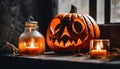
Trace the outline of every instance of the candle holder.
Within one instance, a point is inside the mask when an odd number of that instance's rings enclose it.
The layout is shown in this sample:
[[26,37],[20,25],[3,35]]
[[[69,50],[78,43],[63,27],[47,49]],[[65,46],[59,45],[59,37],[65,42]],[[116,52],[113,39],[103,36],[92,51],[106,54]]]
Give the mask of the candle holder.
[[90,40],[90,57],[93,58],[106,58],[108,54],[110,43],[109,39],[94,39]]
[[38,31],[38,22],[36,21],[32,21],[34,20],[32,16],[31,18],[30,16],[29,21],[25,22],[25,29],[23,33],[19,36],[19,46],[18,44],[19,48],[19,51],[21,55],[27,55],[34,56],[42,54],[44,54],[45,50],[45,39],[43,35]]

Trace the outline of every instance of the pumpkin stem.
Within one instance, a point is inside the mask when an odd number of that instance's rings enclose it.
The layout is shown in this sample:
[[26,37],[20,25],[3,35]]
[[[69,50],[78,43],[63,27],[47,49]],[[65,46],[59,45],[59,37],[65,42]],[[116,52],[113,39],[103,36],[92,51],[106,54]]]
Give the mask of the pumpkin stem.
[[70,13],[77,13],[77,7],[76,7],[73,5],[71,5],[71,8]]

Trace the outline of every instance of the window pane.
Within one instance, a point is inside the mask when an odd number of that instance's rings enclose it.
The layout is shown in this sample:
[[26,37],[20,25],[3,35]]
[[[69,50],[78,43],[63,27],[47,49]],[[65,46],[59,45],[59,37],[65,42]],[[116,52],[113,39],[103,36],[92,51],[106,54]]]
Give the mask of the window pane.
[[120,0],[111,0],[111,23],[118,23],[119,22],[120,24]]
[[[120,0],[110,0],[111,1],[111,5],[109,7],[109,2],[108,4],[109,1],[108,2],[104,0],[97,0],[97,7],[96,5],[97,9],[96,8],[97,12],[97,15],[95,15],[96,17],[96,22],[99,24],[105,24],[105,22],[107,23],[111,22],[109,23],[120,23]],[[76,6],[77,8],[77,13],[85,13],[89,14],[89,4],[90,0],[58,0],[58,14],[63,13],[68,13],[70,11],[71,7],[72,4]],[[110,10],[110,11],[108,14],[107,12]],[[107,22],[105,21],[108,20]],[[105,4],[106,2],[107,4]],[[110,17],[110,21],[109,19]],[[106,17],[108,18],[105,18]]]
[[58,0],[58,14],[61,13],[68,13],[70,11],[71,7],[72,4],[76,6],[77,8],[77,13],[85,13],[89,14],[89,0]]
[[104,0],[97,0],[97,23],[100,24],[104,24]]

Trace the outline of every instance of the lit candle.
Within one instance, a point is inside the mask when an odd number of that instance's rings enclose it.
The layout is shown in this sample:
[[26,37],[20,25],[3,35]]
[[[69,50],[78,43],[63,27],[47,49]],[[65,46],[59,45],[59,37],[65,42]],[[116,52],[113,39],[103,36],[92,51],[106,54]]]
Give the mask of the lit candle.
[[[25,53],[33,55],[38,53],[39,52],[39,48],[38,47],[34,45],[34,41],[33,40],[30,44],[30,46],[26,46],[26,48]],[[25,42],[25,44],[26,44],[26,43]]]
[[107,55],[107,50],[106,49],[102,49],[103,45],[99,43],[96,45],[96,48],[91,50],[90,52],[90,56],[93,58],[106,57]]

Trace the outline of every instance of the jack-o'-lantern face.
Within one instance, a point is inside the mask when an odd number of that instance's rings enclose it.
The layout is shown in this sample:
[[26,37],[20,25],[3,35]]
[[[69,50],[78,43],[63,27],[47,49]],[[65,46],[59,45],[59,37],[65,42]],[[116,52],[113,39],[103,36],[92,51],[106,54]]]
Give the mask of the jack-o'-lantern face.
[[78,50],[84,50],[82,51],[88,50],[89,46],[89,43],[90,39],[94,38],[98,38],[100,35],[100,31],[98,26],[94,20],[93,18],[86,14],[82,14],[70,13],[63,13],[65,14],[60,14],[55,16],[52,20],[47,30],[46,38],[48,46],[54,51],[57,52],[72,53],[80,51]]
[[[83,32],[85,31],[85,26],[82,20],[81,21],[79,17],[75,17],[74,18],[75,14],[71,15],[71,18],[68,13],[67,16],[63,18],[54,18],[51,23],[50,26],[51,36],[50,34],[49,38],[51,42],[52,44],[53,42],[53,45],[65,48],[65,47],[74,46],[72,45],[76,46],[80,45],[85,39],[86,38],[88,38],[87,32]],[[83,35],[84,36],[79,36],[79,35]],[[71,19],[71,20],[68,19],[72,18]]]

